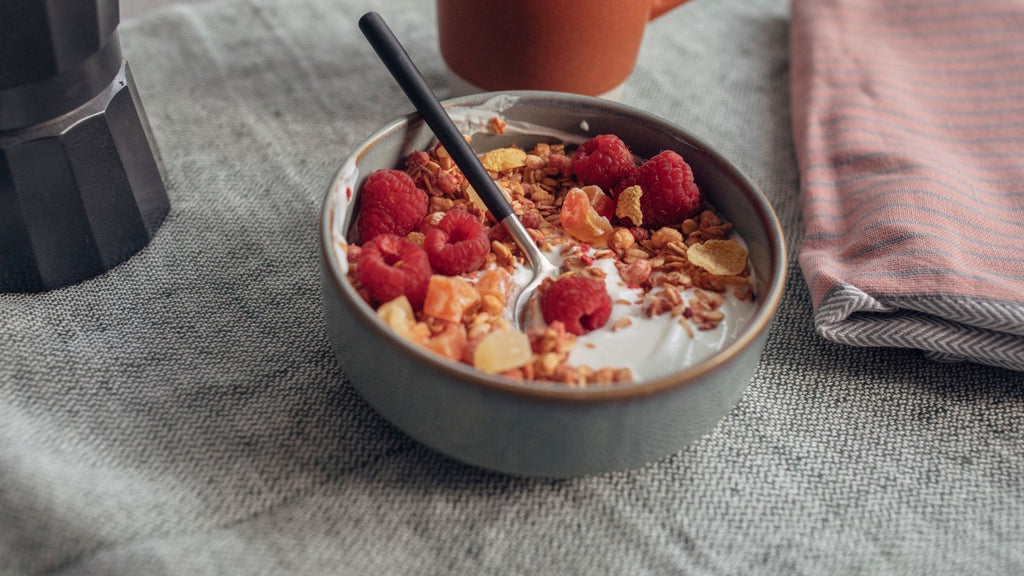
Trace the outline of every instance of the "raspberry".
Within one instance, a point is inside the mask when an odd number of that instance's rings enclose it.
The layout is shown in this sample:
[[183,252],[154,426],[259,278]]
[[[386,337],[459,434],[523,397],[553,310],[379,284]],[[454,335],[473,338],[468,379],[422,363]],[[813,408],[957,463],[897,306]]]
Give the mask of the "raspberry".
[[615,135],[599,135],[581,144],[572,156],[572,168],[580,183],[584,185],[597,185],[606,191],[610,192],[620,180],[629,176],[635,168],[635,162],[632,154],[624,142]]
[[448,275],[456,275],[477,270],[482,266],[490,249],[490,242],[487,231],[477,217],[464,210],[456,209],[446,214],[437,225],[426,233],[424,248],[429,258],[430,264],[437,272]]
[[569,276],[555,281],[547,289],[542,296],[541,304],[544,320],[549,324],[559,320],[564,324],[567,331],[577,335],[581,335],[603,326],[609,318],[613,304],[603,282],[583,276]]
[[410,176],[403,171],[382,169],[372,173],[366,178],[360,193],[360,212],[356,225],[361,242],[367,242],[384,233],[403,236],[416,229],[426,213],[428,202],[427,194],[418,188]]
[[680,224],[684,220],[697,214],[700,208],[701,196],[690,167],[676,152],[667,150],[651,158],[641,166],[637,175],[637,183],[642,189],[640,203],[643,214],[643,226],[652,229]]
[[403,237],[391,234],[379,234],[373,240],[362,245],[356,265],[356,273],[361,284],[367,289],[374,300],[380,303],[386,303],[404,294],[414,309],[418,310],[422,308],[432,271],[426,252],[417,245]]

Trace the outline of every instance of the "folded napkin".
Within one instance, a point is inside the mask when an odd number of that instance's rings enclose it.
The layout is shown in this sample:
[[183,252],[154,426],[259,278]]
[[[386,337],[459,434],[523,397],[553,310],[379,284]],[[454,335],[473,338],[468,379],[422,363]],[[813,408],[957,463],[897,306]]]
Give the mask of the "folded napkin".
[[798,256],[813,298],[816,331],[832,341],[854,345],[917,348],[936,360],[967,360],[1024,371],[1024,33],[1024,3],[1020,0],[795,0],[792,5],[791,72],[794,133],[801,175],[805,237]]

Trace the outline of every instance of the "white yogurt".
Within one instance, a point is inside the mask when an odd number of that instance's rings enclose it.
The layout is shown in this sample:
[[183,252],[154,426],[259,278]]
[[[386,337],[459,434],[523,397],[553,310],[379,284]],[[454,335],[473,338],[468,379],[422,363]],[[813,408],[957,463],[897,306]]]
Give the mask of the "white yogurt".
[[[671,314],[663,314],[649,318],[644,316],[642,304],[614,304],[610,318],[604,327],[579,337],[577,343],[569,358],[571,365],[586,365],[596,368],[606,366],[630,368],[636,381],[661,377],[701,362],[737,339],[756,311],[756,304],[748,300],[741,301],[728,291],[720,309],[726,317],[713,330],[701,331],[692,326],[693,338]],[[617,271],[611,260],[596,260],[595,264],[607,272],[605,283],[613,302],[620,299],[636,302],[640,299],[641,290],[623,286]],[[610,329],[622,317],[629,317],[633,323],[629,326],[614,332]],[[693,288],[679,292],[685,300],[693,297]]]
[[[691,324],[692,335],[679,323],[679,319],[667,313],[648,318],[644,313],[643,292],[640,288],[630,288],[622,281],[613,259],[595,259],[592,265],[601,268],[606,274],[604,282],[614,305],[609,319],[603,327],[577,337],[577,344],[568,358],[571,365],[586,365],[598,370],[603,367],[630,368],[635,380],[646,380],[662,377],[681,370],[705,360],[737,339],[758,310],[756,303],[749,300],[740,300],[729,290],[724,295],[724,301],[720,308],[726,317],[712,330],[699,330]],[[531,279],[531,270],[519,265],[513,277],[516,286],[524,285]],[[537,306],[534,306],[529,322],[534,325],[544,322]],[[613,331],[614,323],[627,316],[631,322],[630,326]],[[679,290],[684,301],[694,297],[694,289]],[[548,252],[549,259],[559,265],[563,258]],[[742,239],[734,234],[731,239],[743,245]],[[617,303],[621,300],[631,304]]]

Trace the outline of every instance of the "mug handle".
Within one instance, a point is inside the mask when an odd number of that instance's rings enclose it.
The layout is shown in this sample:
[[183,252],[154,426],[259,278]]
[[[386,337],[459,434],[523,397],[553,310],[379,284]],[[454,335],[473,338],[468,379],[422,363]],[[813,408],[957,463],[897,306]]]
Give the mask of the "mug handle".
[[652,0],[651,9],[649,17],[649,20],[653,20],[657,18],[681,4],[682,4],[688,0]]

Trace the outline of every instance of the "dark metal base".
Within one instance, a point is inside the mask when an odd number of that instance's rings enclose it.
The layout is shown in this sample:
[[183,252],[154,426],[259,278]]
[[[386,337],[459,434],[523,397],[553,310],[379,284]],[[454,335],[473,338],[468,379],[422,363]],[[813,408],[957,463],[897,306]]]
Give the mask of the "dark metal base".
[[132,256],[149,242],[169,211],[160,158],[126,60],[122,61],[121,69],[107,88],[78,108],[55,119],[23,129],[0,133],[0,292],[38,292],[66,286],[101,274]]

